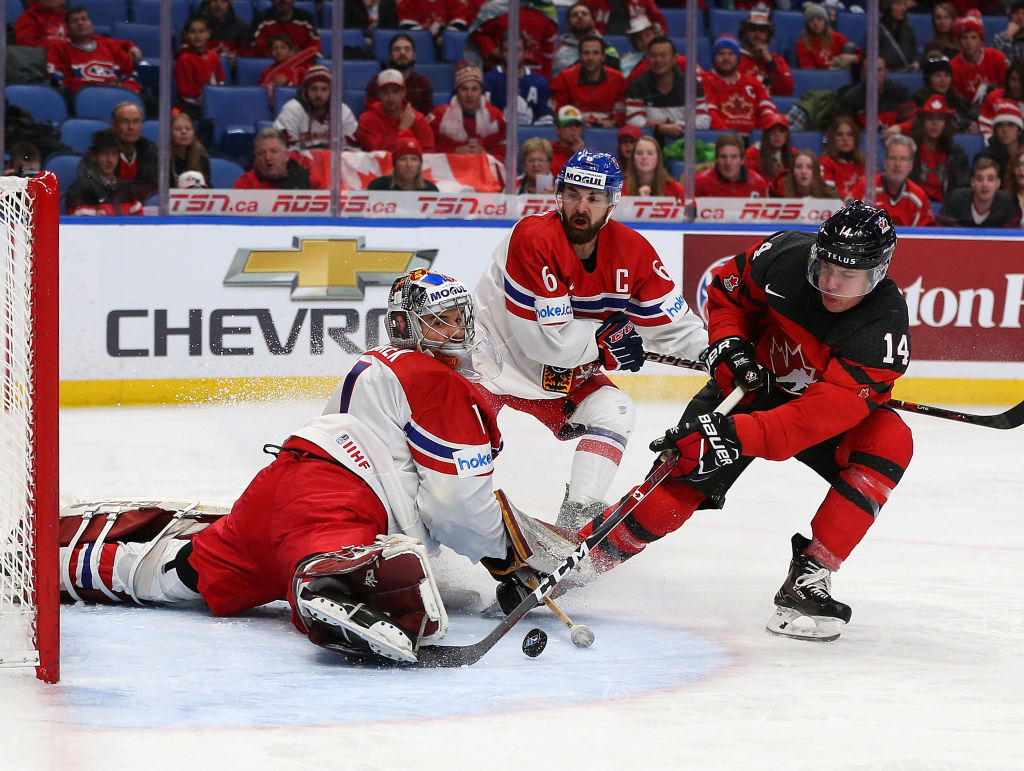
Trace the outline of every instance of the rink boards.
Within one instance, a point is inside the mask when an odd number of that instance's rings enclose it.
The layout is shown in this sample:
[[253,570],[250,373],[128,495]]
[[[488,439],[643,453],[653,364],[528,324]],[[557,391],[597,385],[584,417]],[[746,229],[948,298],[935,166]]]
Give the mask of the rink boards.
[[[194,224],[148,218],[144,224],[107,221],[61,224],[61,406],[194,402],[222,399],[325,395],[363,350],[382,342],[386,292],[395,276],[413,267],[431,267],[474,285],[512,225],[507,222],[368,220],[304,220],[208,218]],[[910,306],[914,361],[895,392],[899,398],[935,403],[1014,403],[1024,391],[1024,282],[1023,241],[951,231],[923,230],[902,235],[890,273],[904,292]],[[745,248],[781,227],[769,221],[763,226],[681,226],[634,225],[654,246],[691,305],[698,308],[702,274],[715,261]],[[643,373],[615,377],[635,398],[652,401],[684,399],[700,385],[700,377],[663,366],[647,366]]]

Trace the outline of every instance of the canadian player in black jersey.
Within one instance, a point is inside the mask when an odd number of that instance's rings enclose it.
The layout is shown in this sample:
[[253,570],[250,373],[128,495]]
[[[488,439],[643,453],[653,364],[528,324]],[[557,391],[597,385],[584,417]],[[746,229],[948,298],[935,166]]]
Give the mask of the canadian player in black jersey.
[[[893,409],[886,407],[894,382],[906,371],[910,356],[907,306],[896,284],[885,276],[897,242],[892,220],[886,212],[854,200],[823,224],[816,235],[783,230],[730,260],[715,271],[708,298],[709,347],[703,354],[713,378],[688,405],[679,424],[650,445],[652,450],[679,453],[672,475],[651,493],[599,548],[594,558],[597,569],[607,569],[682,525],[697,508],[721,508],[727,490],[755,457],[782,460],[794,457],[814,470],[831,485],[811,523],[812,536],[793,535],[790,572],[775,597],[776,613],[768,623],[768,631],[787,636],[821,640],[836,639],[851,616],[850,607],[830,597],[831,577],[864,536],[908,466],[913,451],[911,431]],[[713,408],[738,384],[749,392],[730,417],[714,413]],[[585,538],[601,520],[603,515],[579,531]]]

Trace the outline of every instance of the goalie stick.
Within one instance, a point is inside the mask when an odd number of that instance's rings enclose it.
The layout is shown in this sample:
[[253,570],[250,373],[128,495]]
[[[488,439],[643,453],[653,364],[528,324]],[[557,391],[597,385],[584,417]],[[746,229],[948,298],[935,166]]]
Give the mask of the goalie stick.
[[[894,399],[890,399],[886,404],[895,409],[985,427],[1005,430],[1019,427],[1024,424],[1024,400],[1002,413],[987,415],[966,413],[934,406]],[[644,352],[645,360],[668,365],[707,372],[705,365],[698,361],[652,352]]]
[[[417,662],[406,666],[417,667],[446,668],[473,665],[484,655],[517,623],[531,610],[545,601],[552,593],[561,580],[572,570],[624,520],[666,477],[675,464],[675,458],[669,458],[661,461],[635,491],[619,505],[611,515],[584,540],[509,613],[499,623],[488,635],[478,642],[464,646],[424,646],[419,649]],[[715,408],[715,412],[726,414],[736,406],[745,393],[743,389],[737,388],[731,393]]]

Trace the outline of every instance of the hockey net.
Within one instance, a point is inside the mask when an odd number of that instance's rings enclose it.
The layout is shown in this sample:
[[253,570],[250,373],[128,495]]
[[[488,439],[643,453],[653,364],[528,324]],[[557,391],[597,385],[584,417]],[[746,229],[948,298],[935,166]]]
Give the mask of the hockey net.
[[2,274],[0,278],[0,528],[0,667],[35,666],[40,679],[55,683],[59,675],[59,601],[57,571],[58,468],[57,463],[58,412],[57,273],[58,185],[52,172],[36,178],[0,177],[0,206]]

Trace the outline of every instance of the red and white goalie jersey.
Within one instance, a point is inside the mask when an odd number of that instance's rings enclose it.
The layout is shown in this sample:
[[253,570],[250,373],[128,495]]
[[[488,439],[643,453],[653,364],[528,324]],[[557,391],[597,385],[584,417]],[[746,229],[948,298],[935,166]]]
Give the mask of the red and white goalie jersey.
[[440,543],[473,560],[506,553],[506,542],[501,513],[492,489],[493,460],[501,448],[501,437],[493,415],[469,381],[426,353],[383,345],[366,352],[332,394],[323,414],[293,434],[316,444],[371,486],[388,512],[388,533],[403,533],[420,539],[434,552]]
[[651,244],[640,234],[612,219],[600,232],[594,257],[584,263],[575,253],[564,232],[559,213],[554,211],[521,219],[494,253],[494,261],[474,290],[479,324],[492,340],[505,346],[502,351],[504,363],[500,376],[484,384],[491,392],[535,399],[551,399],[565,397],[567,379],[574,386],[599,370],[595,333],[600,323],[614,312],[623,312],[631,319],[649,351],[695,359],[708,344],[702,321],[692,312]]

